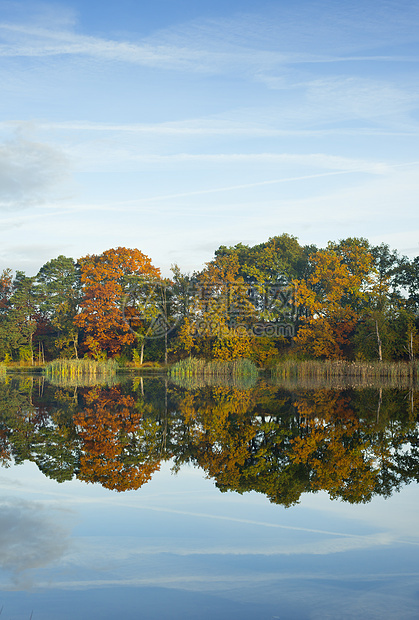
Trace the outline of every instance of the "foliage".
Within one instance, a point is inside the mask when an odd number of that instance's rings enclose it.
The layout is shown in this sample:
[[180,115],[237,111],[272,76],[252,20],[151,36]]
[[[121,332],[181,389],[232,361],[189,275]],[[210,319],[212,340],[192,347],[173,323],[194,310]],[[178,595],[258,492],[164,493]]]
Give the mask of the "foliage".
[[108,250],[99,255],[87,255],[79,260],[83,298],[80,304],[81,309],[74,320],[74,324],[84,330],[84,344],[90,354],[98,360],[102,354],[113,356],[121,352],[124,345],[135,343],[135,335],[124,315],[121,308],[124,296],[124,286],[129,278],[130,283],[135,276],[140,283],[142,278],[160,278],[160,271],[151,264],[151,260],[138,249],[119,248]]
[[220,246],[203,269],[192,274],[182,274],[178,266],[174,265],[172,280],[162,278],[159,269],[138,249],[114,248],[97,255],[87,255],[77,261],[62,255],[45,263],[34,278],[6,268],[0,275],[0,360],[41,365],[52,359],[88,357],[102,362],[110,357],[137,366],[150,362],[168,364],[193,356],[207,360],[233,361],[244,358],[268,369],[280,358],[289,355],[302,359],[374,361],[414,361],[419,356],[419,257],[410,260],[382,244],[374,247],[364,238],[349,238],[329,243],[325,249],[300,245],[295,237],[283,233],[257,245]]
[[54,348],[61,354],[78,357],[78,330],[73,321],[78,311],[81,295],[80,271],[73,259],[61,255],[46,263],[40,270],[35,279],[35,293],[40,315],[47,328],[42,330],[42,322],[38,321],[38,340],[44,343],[44,349],[49,346],[52,339]]

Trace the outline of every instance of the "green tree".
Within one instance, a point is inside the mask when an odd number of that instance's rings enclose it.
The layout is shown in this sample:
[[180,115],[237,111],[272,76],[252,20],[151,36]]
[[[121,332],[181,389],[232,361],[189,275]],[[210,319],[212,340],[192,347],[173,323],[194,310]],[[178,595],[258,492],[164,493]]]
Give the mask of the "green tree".
[[40,314],[50,327],[50,332],[53,336],[55,348],[65,356],[78,358],[78,330],[74,323],[74,319],[77,314],[81,296],[80,273],[73,259],[61,255],[47,262],[40,270],[35,278],[35,288]]
[[13,352],[15,357],[19,356],[22,361],[29,361],[33,362],[33,338],[37,325],[37,313],[36,300],[34,292],[34,278],[28,277],[21,271],[17,271],[12,286],[12,293],[10,297],[6,323],[6,327],[8,331],[7,339],[10,347]]

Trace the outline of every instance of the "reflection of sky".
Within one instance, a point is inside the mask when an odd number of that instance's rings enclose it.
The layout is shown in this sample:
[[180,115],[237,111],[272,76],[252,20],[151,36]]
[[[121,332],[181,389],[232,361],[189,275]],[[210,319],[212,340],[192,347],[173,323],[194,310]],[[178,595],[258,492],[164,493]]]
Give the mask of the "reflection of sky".
[[0,471],[0,484],[4,499],[0,503],[1,600],[6,618],[29,618],[32,610],[34,620],[50,618],[213,618],[261,619],[266,618],[416,618],[418,614],[419,535],[415,521],[418,499],[417,487],[410,486],[386,501],[379,498],[367,505],[351,505],[331,501],[322,493],[304,497],[300,505],[288,509],[271,504],[262,496],[252,492],[242,496],[232,493],[222,494],[196,470],[187,467],[176,476],[170,475],[167,464],[150,482],[138,491],[116,494],[95,485],[84,485],[77,481],[60,484],[42,477],[32,464]]

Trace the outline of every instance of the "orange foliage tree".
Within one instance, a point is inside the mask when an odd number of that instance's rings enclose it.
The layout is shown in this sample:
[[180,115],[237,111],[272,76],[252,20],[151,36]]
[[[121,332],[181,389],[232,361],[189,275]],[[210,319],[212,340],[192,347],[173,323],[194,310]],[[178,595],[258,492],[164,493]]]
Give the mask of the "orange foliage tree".
[[349,243],[339,248],[329,247],[312,255],[312,274],[305,280],[295,280],[297,304],[304,310],[305,316],[301,317],[301,323],[295,340],[298,350],[318,358],[339,359],[348,355],[351,337],[358,322],[363,306],[371,295],[374,285],[374,275],[373,258],[367,249],[353,240],[353,244]]
[[152,265],[150,258],[137,249],[117,248],[104,251],[101,255],[88,255],[80,259],[81,279],[83,296],[80,313],[74,319],[75,324],[84,330],[85,337],[84,344],[88,350],[94,357],[99,358],[105,353],[111,356],[118,354],[125,345],[132,344],[135,340],[135,336],[123,314],[121,307],[124,291],[124,280],[129,278],[132,284],[132,277],[137,277],[139,281],[146,279],[160,279],[160,270]]

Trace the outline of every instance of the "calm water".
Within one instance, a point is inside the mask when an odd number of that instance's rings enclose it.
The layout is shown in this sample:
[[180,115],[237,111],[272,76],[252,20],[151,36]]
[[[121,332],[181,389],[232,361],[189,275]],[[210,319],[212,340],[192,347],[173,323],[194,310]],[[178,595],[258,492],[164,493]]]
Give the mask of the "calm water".
[[263,382],[251,386],[177,385],[161,379],[128,380],[117,385],[84,387],[47,384],[38,378],[18,378],[0,383],[0,482],[2,493],[0,510],[1,620],[88,619],[233,619],[242,620],[352,618],[419,618],[419,530],[418,526],[419,428],[417,423],[419,394],[410,388],[352,388],[274,385]]

